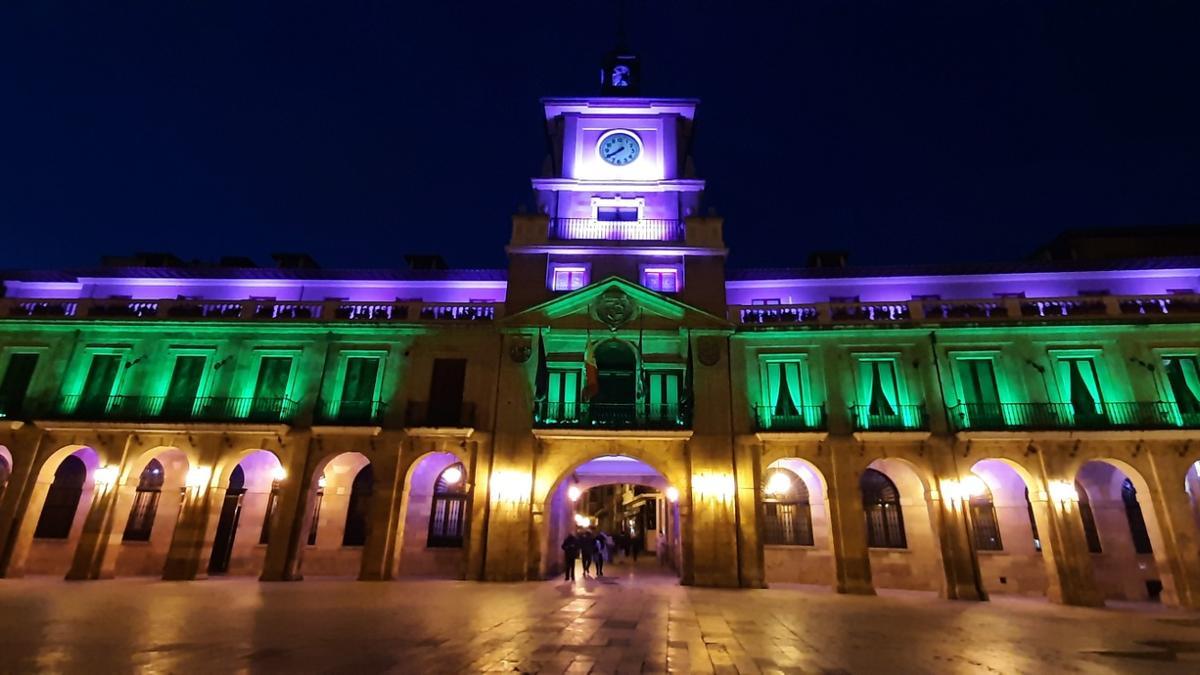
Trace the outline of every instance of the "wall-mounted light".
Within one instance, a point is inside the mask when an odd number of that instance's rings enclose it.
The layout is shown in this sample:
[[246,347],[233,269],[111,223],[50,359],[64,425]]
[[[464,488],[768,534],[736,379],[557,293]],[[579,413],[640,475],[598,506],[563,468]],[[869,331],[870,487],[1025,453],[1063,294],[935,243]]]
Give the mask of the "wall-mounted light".
[[119,471],[118,467],[106,465],[98,468],[94,471],[93,478],[95,484],[105,490],[109,489],[117,480]]
[[679,499],[680,495],[678,488],[672,486],[668,486],[665,491],[665,495],[667,500],[672,503],[677,503]]
[[318,479],[317,484],[318,488],[323,490],[326,486],[327,482],[325,475],[321,475]]
[[447,485],[456,485],[461,481],[463,476],[460,468],[456,466],[451,466],[442,473],[442,477]]
[[185,478],[185,486],[194,491],[198,491],[207,487],[211,479],[212,473],[212,468],[199,466],[189,469]]
[[791,491],[792,487],[792,480],[787,474],[781,471],[776,471],[770,475],[763,491],[767,494],[777,497],[785,495]]
[[580,498],[582,494],[582,490],[576,485],[572,485],[568,487],[567,493],[568,499],[572,502],[577,502]]
[[1070,504],[1079,501],[1079,494],[1072,482],[1061,480],[1052,480],[1048,482],[1050,498],[1065,508],[1069,508]]
[[281,466],[273,469],[272,472],[272,480],[275,482],[281,482],[287,479],[287,473],[286,469]]
[[234,358],[232,354],[219,361],[215,362],[213,366],[213,370],[219,370],[231,360]]
[[574,521],[577,527],[584,528],[589,527],[591,523],[591,518],[585,515],[581,514],[575,514]]
[[493,501],[515,504],[529,501],[532,480],[529,473],[517,471],[497,471],[492,475],[491,486]]
[[939,482],[939,490],[943,501],[955,505],[963,500],[964,491],[960,482],[952,479],[946,479]]
[[726,502],[731,501],[735,490],[735,485],[732,475],[725,473],[703,473],[692,476],[692,491],[698,498]]

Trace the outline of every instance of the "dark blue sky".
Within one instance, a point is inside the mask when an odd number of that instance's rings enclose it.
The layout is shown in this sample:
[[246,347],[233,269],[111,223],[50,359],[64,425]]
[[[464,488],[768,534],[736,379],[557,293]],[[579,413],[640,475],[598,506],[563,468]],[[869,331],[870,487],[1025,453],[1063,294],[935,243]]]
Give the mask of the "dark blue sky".
[[[598,62],[616,35],[614,2],[251,2],[154,1],[126,3],[9,0],[0,13],[0,267],[80,265],[135,250],[170,251],[189,259],[306,250],[327,266],[399,266],[404,252],[441,252],[456,266],[501,266],[512,211],[530,200],[528,177],[538,174],[545,152],[538,97],[595,93]],[[709,180],[708,203],[724,215],[735,266],[802,264],[811,249],[848,249],[857,263],[1018,259],[1065,227],[1200,223],[1200,9],[1195,2],[920,1],[678,2],[630,1],[629,37],[643,60],[647,94],[702,98],[694,153],[699,173]]]

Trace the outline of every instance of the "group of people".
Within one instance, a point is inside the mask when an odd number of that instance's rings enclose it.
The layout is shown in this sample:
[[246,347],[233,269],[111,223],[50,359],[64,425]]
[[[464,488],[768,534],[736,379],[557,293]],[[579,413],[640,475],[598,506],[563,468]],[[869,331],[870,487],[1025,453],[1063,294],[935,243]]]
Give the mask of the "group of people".
[[633,538],[623,532],[618,534],[616,541],[611,535],[599,530],[594,533],[589,529],[581,529],[573,533],[568,533],[561,546],[564,558],[565,580],[570,581],[575,579],[576,560],[581,558],[584,578],[588,577],[594,563],[597,577],[603,577],[604,562],[611,562],[613,551],[617,549],[623,550],[627,557],[631,555],[636,563],[639,548]]

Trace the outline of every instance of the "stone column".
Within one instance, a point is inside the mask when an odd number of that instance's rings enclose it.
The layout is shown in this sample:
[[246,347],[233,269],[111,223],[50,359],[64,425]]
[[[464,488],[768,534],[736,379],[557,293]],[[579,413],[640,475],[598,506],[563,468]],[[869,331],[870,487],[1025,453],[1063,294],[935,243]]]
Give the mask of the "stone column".
[[286,458],[286,479],[280,483],[277,498],[271,518],[268,547],[259,581],[298,581],[303,579],[302,558],[309,525],[308,517],[312,512],[315,495],[314,484],[317,479],[315,475],[319,458],[314,456],[311,432],[292,431],[285,440]]
[[131,434],[116,442],[121,443],[122,449],[114,464],[118,470],[118,479],[114,484],[106,486],[94,485],[95,493],[74,553],[72,563],[66,575],[66,580],[90,580],[113,578],[117,554],[120,545],[125,523],[134,499],[135,486],[126,485],[126,461],[133,438]]
[[15,432],[5,444],[12,456],[11,473],[0,504],[0,579],[10,576],[9,569],[21,529],[21,524],[27,514],[35,484],[36,476],[33,470],[35,465],[40,466],[37,458],[43,435],[42,431],[29,425]]
[[1153,541],[1156,564],[1163,584],[1163,600],[1167,604],[1193,609],[1200,608],[1200,537],[1194,517],[1192,499],[1186,491],[1184,481],[1179,478],[1186,475],[1189,468],[1173,451],[1166,455],[1150,454],[1149,458],[1152,469],[1149,496],[1139,495],[1139,501],[1152,508],[1160,535]]
[[931,500],[936,519],[937,531],[945,580],[941,595],[947,599],[983,601],[989,597],[983,587],[979,565],[972,537],[968,502],[961,500],[953,500],[939,493],[939,498]]
[[760,445],[735,445],[736,518],[739,558],[739,582],[742,587],[766,588],[763,542],[760,529],[761,463],[762,449]]
[[362,581],[384,581],[394,578],[399,530],[398,521],[401,509],[405,477],[399,462],[400,449],[397,447],[383,451],[372,458],[376,479],[369,509],[367,535],[363,549],[358,579]]
[[859,483],[860,475],[853,462],[849,458],[852,453],[857,455],[857,450],[849,440],[831,440],[830,445],[832,471],[827,482],[828,515],[835,573],[835,592],[847,594],[874,595],[875,590],[873,586],[865,520]]
[[1090,556],[1077,502],[1070,501],[1055,503],[1048,498],[1046,487],[1042,485],[1030,490],[1030,498],[1039,528],[1048,578],[1048,598],[1053,602],[1070,605],[1100,607],[1105,603],[1095,581]]
[[490,443],[483,440],[472,440],[469,445],[471,452],[468,479],[471,487],[468,498],[469,512],[467,516],[466,569],[465,579],[479,581],[484,579],[486,543],[489,510],[488,503],[490,472]]
[[[209,484],[201,486],[185,486],[178,517],[164,566],[163,580],[191,580],[206,577],[208,558],[205,554],[210,552],[215,534],[215,528],[223,505],[226,488],[212,483],[218,477],[214,474],[209,475]],[[220,438],[210,437],[196,447],[201,467],[212,470],[221,452]]]

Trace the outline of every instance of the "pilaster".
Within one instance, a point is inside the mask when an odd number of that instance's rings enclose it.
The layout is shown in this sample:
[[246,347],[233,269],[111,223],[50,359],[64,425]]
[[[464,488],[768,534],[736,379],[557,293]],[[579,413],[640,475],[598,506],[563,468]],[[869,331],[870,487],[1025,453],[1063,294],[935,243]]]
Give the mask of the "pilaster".
[[393,447],[373,456],[371,460],[375,468],[376,483],[369,508],[367,537],[363,549],[358,579],[362,581],[380,581],[393,579],[398,547],[399,524],[405,479],[405,475],[401,468],[399,447]]
[[874,595],[866,528],[859,482],[860,476],[849,456],[859,452],[848,438],[829,439],[832,469],[827,484],[829,522],[835,572],[835,591],[844,594]]
[[303,579],[301,568],[306,529],[306,514],[311,514],[316,493],[313,488],[318,459],[312,448],[313,439],[310,431],[294,431],[289,433],[284,442],[285,469],[287,478],[279,484],[279,493],[270,525],[269,541],[260,577],[260,581],[298,581]]
[[1161,535],[1155,543],[1155,559],[1163,587],[1163,600],[1167,604],[1193,609],[1200,608],[1200,537],[1193,512],[1192,497],[1185,491],[1183,482],[1177,476],[1186,475],[1189,467],[1176,453],[1160,451],[1149,455],[1151,470],[1148,502],[1153,510]]
[[123,447],[119,453],[107,452],[103,454],[118,460],[114,463],[121,478],[112,485],[95,485],[96,493],[88,513],[74,553],[71,566],[66,575],[66,580],[91,580],[112,578],[123,529],[117,522],[122,516],[127,517],[133,502],[135,486],[125,485],[126,467],[130,446],[134,439],[133,433],[113,441],[112,448],[119,444]]
[[[164,566],[163,580],[192,580],[206,576],[206,564],[205,553],[211,550],[215,526],[225,496],[225,487],[212,484],[216,474],[209,473],[206,485],[186,485],[177,521]],[[200,458],[201,466],[210,469],[216,465],[222,444],[219,436],[202,437],[196,445],[196,456]]]
[[37,460],[44,433],[33,425],[24,425],[12,433],[6,440],[5,444],[12,456],[11,474],[0,501],[0,578],[11,577],[10,568],[21,530],[21,525],[27,514],[36,486],[35,466],[40,466]]

